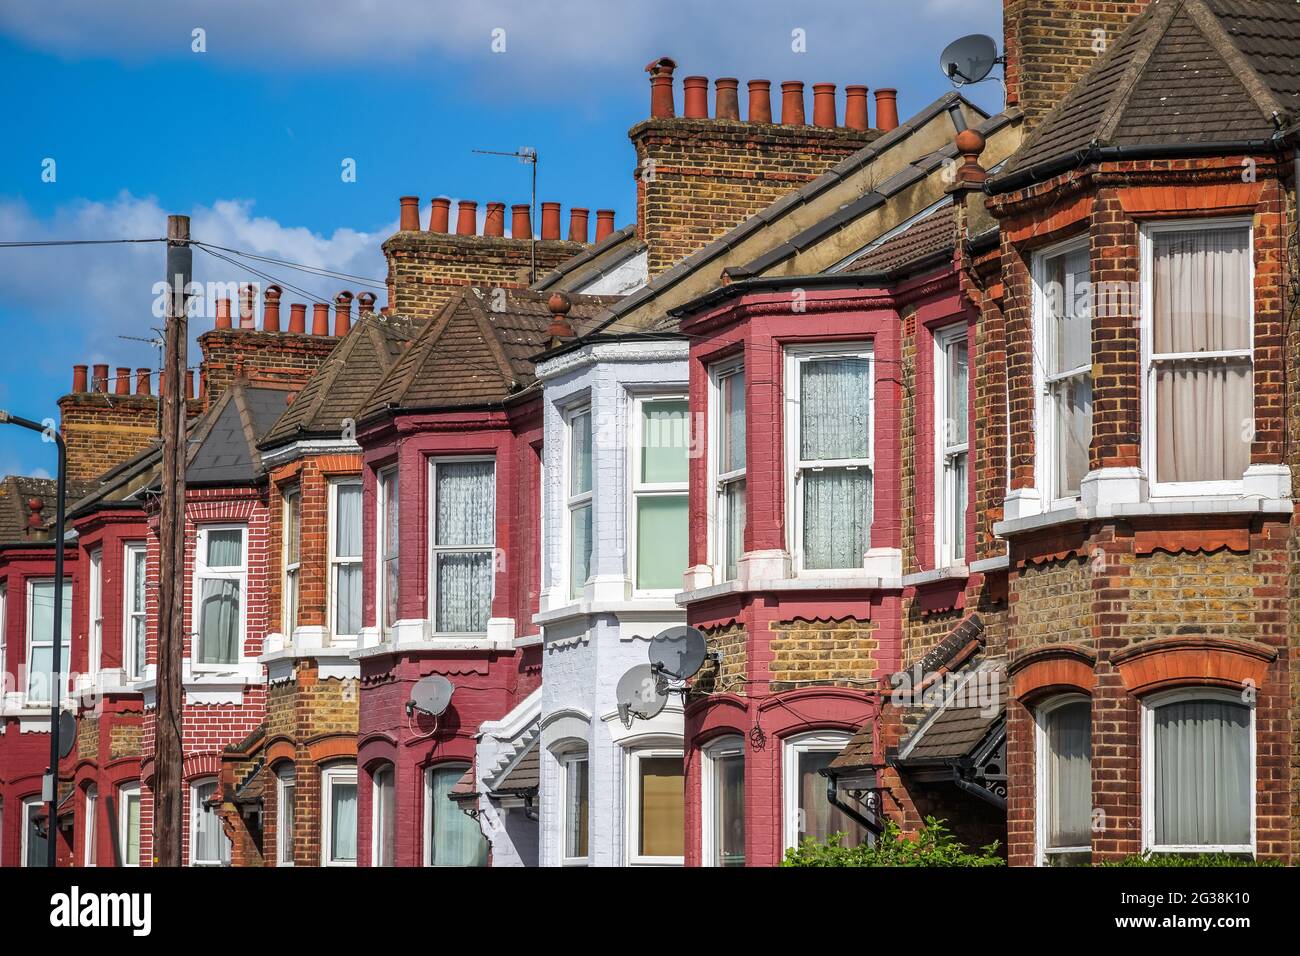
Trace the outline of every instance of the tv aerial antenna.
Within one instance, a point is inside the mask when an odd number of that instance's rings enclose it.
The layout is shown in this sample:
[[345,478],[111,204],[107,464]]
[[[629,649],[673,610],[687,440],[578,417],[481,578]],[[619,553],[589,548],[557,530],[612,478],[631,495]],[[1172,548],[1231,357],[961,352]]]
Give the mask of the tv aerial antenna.
[[537,281],[536,254],[536,236],[540,226],[537,217],[537,187],[538,153],[535,148],[524,146],[512,152],[481,149],[473,149],[472,153],[515,158],[520,162],[531,166],[530,209],[530,221],[533,234],[529,236],[530,244],[530,286]]
[[411,723],[416,712],[432,717],[434,721],[434,728],[426,734],[416,736],[420,739],[426,739],[434,735],[438,728],[438,719],[448,708],[455,689],[454,684],[444,676],[435,674],[424,677],[415,683],[405,707],[408,721],[408,728],[415,733]]
[[[944,74],[954,85],[959,87],[980,82],[986,79],[995,63],[1005,65],[1006,57],[998,55],[996,42],[993,38],[983,34],[973,34],[961,38],[949,44],[940,55],[940,67]],[[1003,83],[1005,90],[1005,83],[999,77],[993,77]]]
[[718,660],[718,655],[708,651],[704,634],[694,627],[679,624],[662,631],[651,640],[648,650],[649,663],[632,667],[619,681],[616,690],[619,718],[629,729],[634,719],[652,719],[665,709],[669,692],[686,693],[686,682],[699,671],[706,659]]

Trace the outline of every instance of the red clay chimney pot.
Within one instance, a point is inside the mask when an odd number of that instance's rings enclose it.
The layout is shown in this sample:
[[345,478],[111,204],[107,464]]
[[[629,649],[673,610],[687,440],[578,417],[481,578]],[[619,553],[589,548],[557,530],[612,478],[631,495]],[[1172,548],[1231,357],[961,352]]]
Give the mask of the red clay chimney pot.
[[329,307],[327,303],[314,303],[313,308],[313,320],[312,335],[327,336],[329,333]]
[[685,118],[702,119],[708,118],[707,94],[708,90],[708,78],[704,76],[688,76],[683,79],[684,97],[684,114]]
[[813,85],[814,96],[813,119],[814,125],[823,128],[835,128],[837,124],[836,119],[836,103],[835,99],[836,85],[832,83],[817,83]]
[[670,118],[675,115],[673,99],[673,72],[677,64],[672,59],[665,57],[651,62],[645,69],[650,74],[651,90],[651,118]]
[[184,397],[191,400],[194,396],[194,374],[193,370],[186,370],[185,375],[185,390]]
[[118,367],[116,371],[115,390],[115,394],[122,395],[129,395],[131,383],[131,368]]
[[351,322],[351,304],[354,297],[350,291],[344,290],[337,294],[335,298],[335,312],[334,335],[340,337],[346,336],[350,330]]
[[290,317],[288,331],[291,333],[305,333],[306,329],[306,304],[302,303],[293,303],[290,307]]
[[263,331],[276,333],[280,332],[280,299],[283,292],[279,286],[272,284],[265,289],[263,300]]
[[99,392],[108,392],[108,370],[109,366],[106,364],[97,364],[93,366],[92,391]]
[[477,234],[477,201],[458,200],[458,209],[456,234],[472,236]]
[[845,87],[846,100],[845,117],[845,127],[853,130],[864,131],[869,128],[867,95],[868,87],[864,85],[850,85]]
[[739,120],[738,89],[739,79],[730,77],[715,79],[715,118],[721,120]]
[[541,207],[541,240],[559,240],[561,228],[561,213],[560,202],[542,202]]
[[399,231],[418,231],[419,212],[418,208],[419,200],[417,196],[402,196],[399,200],[400,205],[399,226]]
[[483,235],[490,237],[504,237],[504,216],[505,204],[501,202],[488,202],[486,208]]
[[876,105],[876,126],[880,131],[885,132],[895,129],[899,124],[896,100],[897,94],[896,89],[888,88],[882,88],[875,91]]
[[138,368],[136,371],[136,394],[147,396],[151,394],[151,371],[147,368]]
[[569,241],[587,244],[589,231],[589,210],[581,207],[572,207],[570,213],[570,222]]
[[73,365],[73,374],[72,393],[84,393],[89,391],[88,384],[88,365]]
[[231,317],[230,298],[222,298],[215,301],[215,306],[216,310],[215,325],[216,329],[230,329],[232,326]]
[[515,239],[532,239],[531,210],[529,204],[515,204],[511,206],[512,218],[511,237]]
[[241,283],[239,289],[240,329],[252,329],[256,328],[255,317],[255,301],[256,291],[254,286],[249,283]]
[[747,83],[749,96],[747,117],[749,122],[772,123],[770,90],[771,84],[769,80],[751,80]]
[[781,85],[782,94],[781,125],[806,125],[804,103],[804,83],[800,81],[783,81]]
[[449,229],[449,217],[450,199],[446,197],[438,197],[431,200],[431,206],[429,220],[429,232],[447,233]]
[[595,243],[601,242],[615,231],[614,226],[614,210],[608,209],[597,209],[596,216]]
[[372,314],[374,311],[374,304],[376,300],[375,294],[368,292],[361,292],[357,297],[359,315]]

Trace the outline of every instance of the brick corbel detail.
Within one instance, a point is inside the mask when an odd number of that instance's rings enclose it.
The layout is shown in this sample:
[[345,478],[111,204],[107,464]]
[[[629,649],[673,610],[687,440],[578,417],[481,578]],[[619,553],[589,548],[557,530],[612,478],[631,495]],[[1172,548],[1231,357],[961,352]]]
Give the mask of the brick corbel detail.
[[339,734],[320,737],[308,741],[306,746],[308,757],[313,763],[320,764],[333,760],[347,758],[357,758],[357,744],[355,735],[345,735]]
[[267,765],[271,766],[283,760],[293,760],[295,756],[295,746],[292,740],[285,738],[278,738],[266,748],[265,757]]
[[1022,221],[1011,226],[1008,230],[1008,237],[1011,242],[1018,245],[1031,240],[1057,236],[1076,224],[1088,221],[1092,215],[1094,198],[1092,194],[1086,193],[1077,196],[1064,204],[1045,218],[1040,218],[1037,214],[1026,216]]
[[1083,647],[1072,644],[1056,644],[1036,648],[1015,658],[1007,668],[1011,683],[1010,692],[1012,698],[1025,702],[1044,697],[1054,693],[1077,692],[1091,696],[1096,682],[1094,655]]
[[1241,690],[1248,681],[1257,688],[1263,685],[1269,664],[1277,658],[1276,649],[1251,641],[1226,637],[1174,636],[1147,641],[1113,655],[1111,661],[1116,667],[1126,690],[1135,696],[1141,696],[1155,691],[1190,685],[1209,685]]
[[345,475],[360,475],[362,469],[361,464],[361,456],[357,454],[331,454],[319,456],[318,466],[321,473],[328,476]]
[[1259,180],[1253,182],[1229,182],[1198,185],[1185,184],[1138,186],[1118,189],[1117,194],[1123,210],[1132,218],[1191,217],[1206,214],[1253,213],[1259,203],[1264,183]]

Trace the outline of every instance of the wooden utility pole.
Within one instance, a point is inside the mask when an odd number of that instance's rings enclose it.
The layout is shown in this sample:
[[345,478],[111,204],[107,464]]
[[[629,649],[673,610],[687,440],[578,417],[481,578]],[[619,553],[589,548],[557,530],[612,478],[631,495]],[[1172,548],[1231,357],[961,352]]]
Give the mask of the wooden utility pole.
[[160,549],[158,633],[154,832],[153,854],[155,866],[176,867],[181,865],[184,797],[182,783],[182,663],[184,651],[184,586],[186,430],[187,408],[184,388],[187,353],[186,291],[193,275],[189,216],[168,216],[167,277],[169,292],[165,331],[162,407],[162,493],[159,531]]

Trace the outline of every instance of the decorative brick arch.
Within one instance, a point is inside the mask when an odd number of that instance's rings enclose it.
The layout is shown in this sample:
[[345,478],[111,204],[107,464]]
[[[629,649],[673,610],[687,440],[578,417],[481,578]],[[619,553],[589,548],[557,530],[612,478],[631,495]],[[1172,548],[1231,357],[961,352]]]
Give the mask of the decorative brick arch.
[[1252,641],[1228,637],[1175,636],[1150,640],[1115,654],[1112,658],[1126,690],[1135,696],[1182,686],[1215,686],[1238,690],[1249,683],[1257,688],[1263,685],[1269,664],[1277,658],[1277,649]]
[[1017,656],[1007,668],[1011,684],[1010,697],[1025,703],[1057,693],[1076,692],[1091,696],[1096,682],[1094,654],[1082,647],[1074,644],[1054,644],[1036,648]]
[[355,737],[347,734],[333,734],[314,738],[306,742],[306,747],[309,759],[315,764],[323,764],[329,761],[351,758],[355,760],[358,750]]

